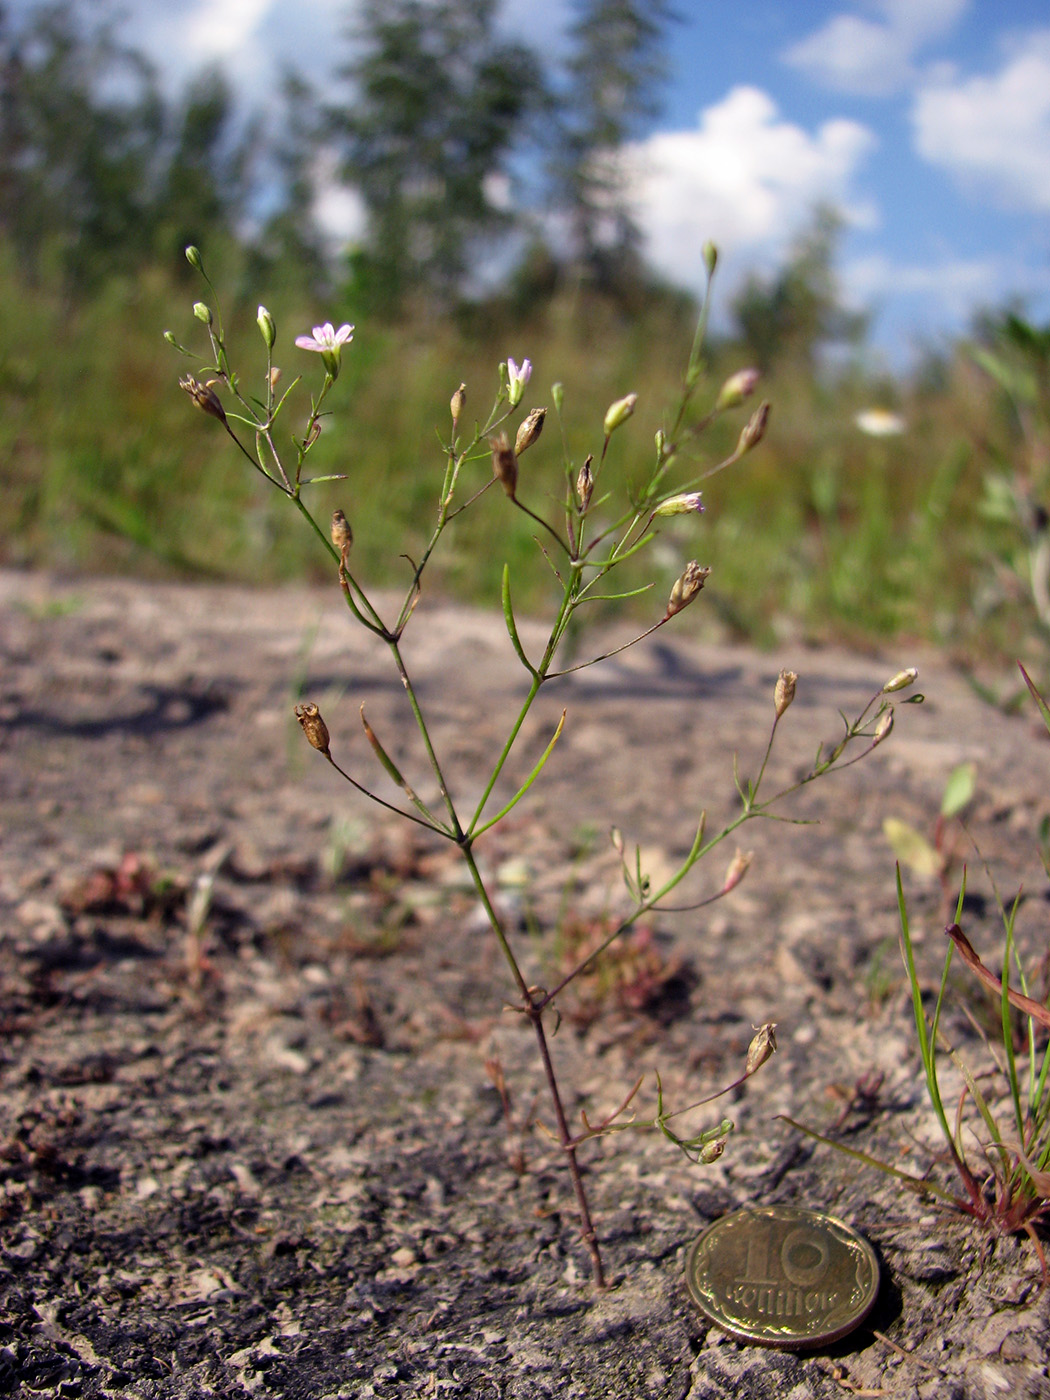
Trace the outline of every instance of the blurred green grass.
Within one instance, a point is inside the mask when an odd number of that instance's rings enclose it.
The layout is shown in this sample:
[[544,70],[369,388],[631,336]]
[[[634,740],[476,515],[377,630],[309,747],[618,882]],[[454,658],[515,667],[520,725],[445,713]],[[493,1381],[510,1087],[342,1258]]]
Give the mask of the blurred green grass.
[[[706,515],[671,521],[636,583],[657,574],[655,596],[628,605],[641,615],[662,610],[670,583],[691,556],[714,570],[704,601],[732,634],[764,644],[786,633],[865,646],[918,638],[967,657],[1029,656],[1046,645],[1029,604],[1012,524],[980,509],[992,442],[1001,461],[1016,447],[994,385],[960,345],[906,382],[847,368],[822,378],[787,365],[759,385],[774,406],[768,436],[754,453],[704,484]],[[247,467],[214,421],[195,412],[176,380],[195,367],[162,341],[164,328],[204,355],[208,342],[191,311],[199,286],[157,271],[108,283],[100,296],[74,307],[43,287],[29,288],[0,264],[0,312],[6,332],[0,354],[0,560],[10,567],[272,582],[330,577],[328,563],[285,500]],[[601,305],[562,295],[531,317],[498,310],[460,322],[428,319],[393,326],[364,323],[351,307],[313,306],[250,285],[243,267],[220,268],[212,276],[236,293],[227,312],[227,341],[248,392],[260,386],[265,357],[255,321],[256,301],[265,300],[279,324],[275,358],[286,378],[319,369],[292,341],[322,319],[358,321],[308,475],[345,471],[348,481],[319,487],[309,503],[321,520],[338,504],[354,523],[356,574],[377,586],[408,577],[402,554],[418,552],[433,519],[444,464],[439,439],[449,430],[448,398],[462,379],[468,384],[467,417],[484,418],[496,389],[499,360],[530,357],[535,368],[522,408],[550,402],[551,383],[565,384],[565,450],[576,467],[601,444],[601,419],[610,401],[628,392],[639,393],[638,413],[614,438],[606,486],[641,475],[651,458],[653,435],[675,401],[694,326],[680,299],[662,299],[628,319]],[[430,587],[472,603],[497,605],[503,563],[510,562],[519,610],[541,609],[553,586],[528,520],[491,491],[455,524],[432,569]],[[540,441],[522,461],[521,498],[542,514],[561,497],[565,459],[553,414]],[[717,423],[701,440],[702,456],[681,463],[683,482],[730,451],[753,402]],[[859,432],[853,416],[874,403],[893,408],[907,420],[903,435],[876,440]],[[738,346],[712,347],[709,403],[724,377],[747,362]],[[301,390],[297,410],[279,422],[285,441],[305,423],[309,395]],[[483,458],[468,469],[479,486],[491,472]]]

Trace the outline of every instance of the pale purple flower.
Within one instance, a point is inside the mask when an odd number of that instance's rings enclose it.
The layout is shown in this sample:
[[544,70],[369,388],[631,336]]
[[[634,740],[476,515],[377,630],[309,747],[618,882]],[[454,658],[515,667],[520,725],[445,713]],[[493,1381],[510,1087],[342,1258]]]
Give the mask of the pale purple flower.
[[696,512],[700,513],[704,511],[701,492],[693,492],[673,496],[660,503],[655,509],[654,515],[667,516]]
[[354,327],[346,323],[336,331],[330,322],[323,325],[313,327],[313,336],[298,336],[294,344],[301,349],[322,353],[331,353],[340,351],[343,345],[349,342],[352,338]]
[[519,404],[532,373],[531,361],[526,357],[520,366],[513,358],[508,357],[507,361],[508,389],[509,404],[512,409]]

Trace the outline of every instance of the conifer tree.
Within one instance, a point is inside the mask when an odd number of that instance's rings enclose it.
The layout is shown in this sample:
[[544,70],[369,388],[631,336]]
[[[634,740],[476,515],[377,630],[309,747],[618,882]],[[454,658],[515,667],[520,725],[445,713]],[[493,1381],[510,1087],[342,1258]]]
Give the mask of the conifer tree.
[[363,282],[381,304],[393,307],[412,295],[446,304],[454,299],[480,246],[510,223],[510,214],[497,200],[495,191],[508,176],[510,158],[524,121],[537,104],[543,88],[539,60],[527,46],[501,39],[495,29],[495,0],[364,0],[353,37],[358,51],[340,75],[350,88],[346,101],[331,114],[345,154],[343,177],[359,191],[366,209],[367,227],[362,259]]
[[663,46],[666,28],[676,15],[664,0],[577,0],[570,36],[572,51],[566,67],[568,81],[563,99],[560,138],[553,168],[557,205],[567,213],[573,245],[572,257],[586,278],[600,290],[614,293],[640,278],[639,233],[632,215],[620,158],[625,145],[643,133],[646,122],[659,113],[657,89],[667,70]]

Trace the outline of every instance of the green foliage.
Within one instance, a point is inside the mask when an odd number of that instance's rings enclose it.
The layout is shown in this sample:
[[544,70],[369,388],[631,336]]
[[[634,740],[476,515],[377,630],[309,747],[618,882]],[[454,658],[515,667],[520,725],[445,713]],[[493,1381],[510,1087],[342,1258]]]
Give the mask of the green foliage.
[[[1012,525],[987,521],[979,511],[981,464],[968,444],[997,432],[994,386],[960,356],[937,392],[897,390],[909,429],[890,444],[858,433],[852,416],[882,390],[854,371],[832,383],[785,366],[762,385],[776,405],[766,439],[740,470],[707,480],[699,556],[713,571],[702,609],[737,634],[768,640],[792,624],[813,637],[861,642],[901,635],[926,638],[965,655],[1013,652],[1043,667],[1023,594],[1004,594],[988,564],[1012,539]],[[156,273],[111,281],[85,305],[71,308],[61,291],[29,286],[0,247],[0,310],[7,334],[0,348],[0,557],[9,564],[154,573],[202,573],[263,581],[316,575],[316,560],[271,501],[218,451],[208,423],[188,415],[169,354],[147,323],[168,325],[182,342],[191,330],[183,293],[173,277]],[[355,352],[342,371],[348,391],[323,424],[314,459],[318,476],[347,470],[344,426],[353,425],[353,464],[369,485],[344,502],[335,487],[319,488],[326,509],[343,503],[352,514],[364,571],[380,585],[398,581],[401,549],[418,547],[430,524],[435,403],[448,402],[451,364],[468,381],[468,416],[492,362],[512,353],[537,365],[525,406],[550,405],[552,382],[572,384],[562,419],[567,448],[577,456],[586,445],[585,425],[605,412],[608,395],[637,391],[640,401],[608,472],[617,484],[635,481],[677,381],[651,347],[687,350],[691,332],[679,302],[657,303],[641,316],[626,319],[609,303],[557,295],[521,320],[506,306],[456,322],[411,321],[381,328],[339,298],[314,302],[278,278],[270,302],[285,348],[279,360],[287,382],[303,365],[289,339],[326,319],[359,321]],[[526,517],[515,520],[494,552],[486,506],[450,526],[449,548],[430,581],[455,596],[496,605],[504,562],[514,570],[518,607],[532,611],[549,598],[553,580]],[[230,312],[230,333],[246,330],[260,365],[265,357],[247,287],[253,261],[233,245],[216,245],[208,262],[229,286],[246,288]],[[559,443],[554,423],[522,464],[523,491],[534,508],[544,502],[558,476]],[[741,420],[727,416],[713,425],[700,450],[686,442],[682,455],[698,476],[731,452]],[[744,352],[727,345],[711,349],[713,384],[745,364]],[[209,485],[200,513],[189,510],[204,481]],[[642,616],[645,597],[618,606]],[[683,527],[667,521],[672,540]]]
[[830,207],[817,209],[811,226],[795,242],[782,269],[769,279],[755,274],[749,277],[733,302],[733,312],[749,356],[761,369],[770,370],[777,362],[795,362],[812,372],[816,368],[818,351],[829,344],[859,342],[864,332],[865,317],[844,310],[834,272],[834,255],[842,223],[841,217]]
[[166,103],[149,62],[120,41],[118,20],[69,0],[30,11],[18,28],[0,21],[0,229],[24,277],[35,283],[57,283],[70,301],[81,301],[114,276],[129,274],[159,257],[166,263],[193,237],[216,244],[233,229],[245,206],[250,140],[234,140],[232,98],[224,78],[215,70],[194,78],[180,102]]
[[[252,326],[251,287],[264,285],[281,329],[302,332],[325,320],[368,323],[345,372],[353,394],[321,427],[318,475],[345,470],[339,427],[353,420],[355,457],[367,468],[370,490],[352,504],[360,554],[377,584],[399,578],[398,542],[426,537],[434,403],[448,400],[450,364],[467,378],[469,403],[488,366],[514,352],[536,364],[529,405],[548,403],[553,381],[573,384],[561,427],[570,454],[584,446],[581,426],[605,411],[608,394],[638,393],[638,407],[608,478],[630,489],[679,381],[664,366],[688,349],[695,306],[684,293],[659,286],[628,258],[614,279],[568,277],[560,255],[534,237],[520,265],[484,300],[465,301],[458,278],[507,222],[488,202],[486,179],[519,151],[542,95],[534,57],[493,37],[490,0],[447,0],[439,7],[406,1],[371,13],[391,57],[365,71],[378,105],[343,109],[371,141],[379,218],[385,173],[395,172],[389,215],[411,219],[339,269],[327,261],[309,216],[323,116],[308,84],[292,76],[282,91],[278,141],[234,137],[229,94],[219,74],[199,74],[175,100],[161,98],[149,68],[84,4],[42,8],[0,28],[0,304],[6,335],[0,350],[0,558],[8,563],[278,579],[314,574],[310,555],[262,491],[218,461],[203,421],[172,450],[186,407],[150,326],[161,323],[186,338],[184,237],[207,238],[209,265],[234,295],[229,330]],[[712,384],[759,358],[771,365],[763,391],[778,405],[768,435],[743,471],[706,482],[703,561],[714,570],[704,607],[733,632],[767,641],[792,626],[854,642],[920,636],[966,656],[1021,655],[1042,672],[1050,594],[1048,333],[1012,315],[988,319],[971,354],[959,348],[905,383],[815,364],[831,339],[857,329],[844,319],[833,276],[834,220],[822,215],[777,280],[750,288],[738,308],[739,337],[708,349]],[[558,128],[581,181],[561,202],[616,200],[588,156],[601,136],[615,147],[651,113],[666,9],[594,0],[579,6]],[[514,521],[499,552],[487,548],[489,525],[482,510],[454,523],[433,583],[468,599],[498,599],[503,562],[512,564],[519,606],[532,610],[548,600],[553,579],[525,516]],[[698,478],[731,453],[740,423],[724,418],[680,449]],[[253,246],[234,235],[262,166],[277,174],[277,202]],[[529,459],[523,487],[535,505],[545,500],[558,468],[551,429]],[[892,404],[908,426],[893,442],[864,437],[853,418],[872,404]],[[422,182],[420,161],[440,157],[438,184]],[[388,315],[404,276],[411,281],[399,320]],[[202,515],[188,509],[205,480],[209,487]],[[401,113],[383,144],[381,114]],[[625,564],[626,593],[645,581]],[[449,314],[434,316],[436,284]],[[299,362],[285,352],[286,383]],[[645,597],[618,605],[643,613]]]

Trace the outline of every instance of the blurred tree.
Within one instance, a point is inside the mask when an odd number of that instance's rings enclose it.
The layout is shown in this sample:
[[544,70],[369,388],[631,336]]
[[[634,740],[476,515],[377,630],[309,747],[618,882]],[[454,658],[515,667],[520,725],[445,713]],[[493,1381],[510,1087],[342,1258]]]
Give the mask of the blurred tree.
[[810,227],[797,238],[782,269],[771,278],[753,274],[747,279],[731,306],[739,335],[757,366],[765,371],[788,360],[807,372],[814,370],[820,350],[831,343],[855,344],[862,339],[868,322],[865,314],[847,310],[843,305],[834,267],[834,258],[843,220],[832,207],[818,207]]
[[16,29],[0,11],[0,236],[12,247],[22,277],[57,279],[69,295],[86,296],[111,274],[133,270],[160,252],[168,260],[189,242],[213,241],[218,233],[234,234],[247,197],[252,134],[236,137],[231,93],[223,76],[215,69],[192,79],[180,104],[163,102],[152,65],[118,40],[118,19],[72,0],[29,11]]
[[211,67],[189,80],[179,105],[170,112],[166,125],[170,133],[155,155],[157,185],[152,202],[156,227],[155,246],[165,262],[178,258],[189,243],[212,247],[220,238],[235,234],[248,200],[252,157],[256,154],[258,131],[253,123],[240,135],[236,130],[233,96],[228,82],[219,68]]
[[264,223],[258,241],[261,276],[255,280],[271,282],[278,272],[282,281],[320,293],[328,279],[323,243],[314,212],[318,180],[318,152],[323,150],[325,122],[313,89],[302,76],[289,70],[281,83],[282,106],[277,123],[277,136],[269,142],[268,152],[279,193],[274,207]]
[[352,36],[359,50],[339,75],[351,88],[346,102],[330,114],[345,154],[343,177],[361,193],[368,224],[363,247],[355,263],[361,290],[378,309],[392,310],[416,294],[445,306],[455,299],[482,243],[507,227],[512,218],[501,195],[508,179],[508,163],[524,121],[539,105],[544,89],[539,60],[529,47],[499,39],[494,31],[495,0],[364,0]]
[[567,216],[573,245],[572,260],[597,290],[621,294],[643,281],[639,232],[631,214],[621,156],[627,142],[640,135],[647,121],[657,115],[660,107],[654,95],[668,68],[662,48],[666,27],[676,16],[666,0],[575,0],[576,17],[568,32],[573,47],[566,66],[568,81],[562,100],[556,154],[552,166],[556,204]]
[[15,32],[0,14],[0,231],[13,247],[23,275],[37,276],[43,267],[59,272],[68,286],[85,287],[109,271],[135,262],[148,243],[151,160],[162,130],[163,108],[150,64],[117,42],[113,20],[82,24],[77,6],[67,1],[31,12]]

